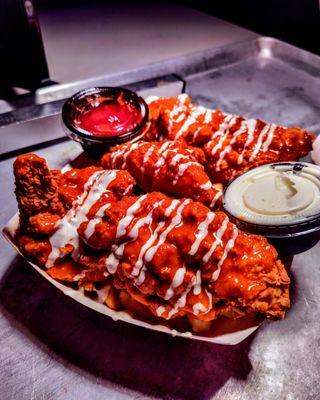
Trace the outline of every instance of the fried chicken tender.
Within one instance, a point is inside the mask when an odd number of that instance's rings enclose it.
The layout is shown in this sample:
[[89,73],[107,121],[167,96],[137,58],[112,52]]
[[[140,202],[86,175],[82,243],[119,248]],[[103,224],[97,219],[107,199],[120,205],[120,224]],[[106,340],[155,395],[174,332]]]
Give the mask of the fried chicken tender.
[[14,165],[15,184],[16,188],[15,191],[19,209],[21,225],[27,223],[30,217],[40,213],[48,213],[60,216],[64,213],[65,209],[63,204],[60,200],[57,188],[56,176],[54,172],[49,170],[45,160],[33,154],[26,154],[28,155],[20,156],[15,160]]
[[234,318],[250,313],[259,314],[272,318],[282,318],[289,305],[289,278],[274,248],[264,238],[239,232],[223,212],[212,212],[202,204],[185,199],[174,200],[160,193],[155,192],[143,196],[122,198],[118,203],[113,204],[110,218],[96,226],[96,230],[89,239],[84,237],[88,222],[84,222],[79,229],[79,235],[91,247],[100,251],[104,250],[107,254],[98,261],[100,268],[105,268],[105,273],[113,276],[116,287],[127,290],[134,299],[148,307],[154,315],[167,319],[185,315],[191,315],[204,321],[216,319],[220,314]]
[[[14,171],[16,183],[16,195],[19,207],[20,221],[20,229],[17,239],[22,249],[28,256],[32,256],[41,264],[45,264],[52,248],[48,238],[54,234],[61,220],[77,206],[77,201],[87,190],[86,186],[94,176],[98,177],[105,172],[99,167],[89,167],[81,169],[72,169],[64,173],[49,170],[45,159],[32,154],[18,156],[14,164]],[[110,173],[111,179],[102,181],[103,191],[100,196],[94,193],[97,197],[92,206],[87,211],[89,217],[96,214],[107,201],[113,201],[134,191],[135,181],[127,171],[114,171]],[[59,256],[62,258],[67,255],[72,254],[74,247],[71,243],[66,243],[60,250]],[[101,218],[105,215],[102,213]]]
[[[221,211],[214,212],[201,203],[184,198],[176,199],[159,192],[134,195],[135,180],[127,171],[105,170],[95,167],[89,167],[82,170],[71,170],[63,174],[49,172],[44,160],[28,155],[19,158],[15,165],[16,180],[24,189],[23,194],[27,199],[29,193],[40,206],[33,208],[29,201],[21,201],[21,191],[16,191],[21,214],[31,216],[21,227],[16,239],[21,249],[27,256],[32,257],[56,279],[68,282],[78,282],[80,288],[94,292],[97,284],[107,282],[112,288],[112,298],[107,297],[106,303],[117,306],[117,292],[121,304],[128,304],[128,294],[139,310],[148,310],[157,320],[173,320],[187,317],[195,327],[195,320],[203,321],[196,326],[208,326],[205,322],[214,320],[221,315],[234,318],[249,314],[260,315],[276,319],[282,318],[289,306],[289,277],[274,248],[263,237],[246,234],[238,230]],[[29,185],[23,184],[20,165],[28,171]],[[51,205],[61,204],[60,209]],[[40,191],[39,181],[43,185]],[[62,213],[52,213],[57,210]]]
[[224,113],[219,110],[211,110],[192,104],[190,98],[185,95],[181,95],[176,98],[155,100],[149,104],[150,110],[151,128],[147,136],[148,140],[183,140],[189,145],[199,147],[203,150],[206,157],[206,171],[213,182],[218,182],[225,184],[235,177],[255,167],[269,163],[283,161],[295,161],[305,156],[312,148],[312,143],[314,139],[314,135],[302,129],[293,127],[289,128],[266,123],[260,120],[246,119],[242,117]]
[[128,170],[135,179],[138,185],[146,192],[159,191],[179,197],[188,197],[194,200],[199,201],[211,208],[219,205],[222,193],[221,188],[213,186],[204,170],[205,156],[201,149],[188,146],[183,142],[175,141],[167,141],[163,143],[153,142],[142,142],[131,144],[129,143],[116,146],[103,156],[101,163],[104,169],[113,168]]

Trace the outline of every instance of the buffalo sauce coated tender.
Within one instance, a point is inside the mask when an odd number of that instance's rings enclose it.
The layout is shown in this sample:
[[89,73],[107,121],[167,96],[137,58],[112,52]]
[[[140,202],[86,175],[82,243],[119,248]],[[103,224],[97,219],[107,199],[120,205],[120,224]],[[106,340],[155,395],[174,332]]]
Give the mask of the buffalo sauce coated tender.
[[226,184],[235,177],[252,168],[265,164],[282,161],[295,161],[304,156],[312,149],[312,143],[314,139],[314,135],[300,128],[279,126],[271,123],[266,123],[260,120],[225,113],[219,110],[211,110],[191,103],[191,99],[183,93],[176,98],[166,99],[160,98],[149,103],[151,127],[147,135],[149,140],[184,140],[190,145],[202,148],[205,154],[207,161],[205,165],[208,174],[212,181]]
[[[81,288],[82,281],[90,279],[92,283],[109,279],[116,287],[127,290],[130,295],[149,307],[153,314],[164,319],[169,319],[185,315],[193,315],[200,319],[211,320],[220,315],[229,315],[233,307],[248,307],[247,312],[262,312],[270,317],[281,318],[289,305],[288,288],[289,279],[275,251],[263,237],[248,235],[238,230],[223,212],[212,212],[202,204],[185,198],[175,199],[158,192],[134,196],[132,190],[134,180],[127,171],[94,169],[72,170],[60,175],[56,174],[57,192],[64,198],[65,214],[56,222],[54,230],[47,236],[38,236],[35,241],[36,231],[30,236],[27,231],[21,234],[19,243],[25,253],[36,258],[41,265],[47,267],[50,275],[57,279],[78,281]],[[41,213],[41,206],[32,217],[37,218]],[[48,194],[44,189],[41,196]],[[18,186],[20,177],[16,176]]]

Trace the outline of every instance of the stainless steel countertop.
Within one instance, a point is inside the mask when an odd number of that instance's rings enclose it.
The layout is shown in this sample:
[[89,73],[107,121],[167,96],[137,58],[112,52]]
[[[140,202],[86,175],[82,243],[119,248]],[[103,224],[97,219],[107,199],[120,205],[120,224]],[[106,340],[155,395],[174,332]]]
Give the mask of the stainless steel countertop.
[[248,30],[182,5],[167,1],[163,2],[136,3],[131,5],[111,2],[97,5],[86,4],[69,7],[56,7],[47,5],[47,9],[39,9],[39,17],[50,73],[51,80],[63,83],[132,70],[150,64],[193,53],[226,45],[234,42],[247,40],[255,38],[257,34]]
[[[0,356],[1,374],[0,387],[1,399],[36,400],[54,400],[143,399],[250,400],[297,400],[319,399],[320,393],[320,382],[318,378],[320,367],[319,347],[320,283],[320,245],[305,253],[295,257],[291,268],[292,288],[292,308],[283,321],[264,323],[256,333],[237,346],[222,346],[175,338],[118,322],[90,310],[63,295],[35,272],[1,237],[0,300]],[[2,162],[1,190],[5,197],[2,202],[0,225],[4,225],[16,209],[13,191],[12,159]],[[68,142],[39,151],[40,155],[45,156],[52,167],[59,167],[78,154],[80,148],[76,144]],[[57,165],[56,154],[62,158]]]
[[[88,3],[71,7],[55,7],[52,2],[38,12],[51,80],[61,83],[61,91],[65,91],[65,87],[77,81],[107,81],[109,85],[115,75],[132,75],[135,71],[158,62],[167,62],[172,59],[211,49],[257,37],[255,33],[182,5],[166,2],[129,6],[120,2],[91,5]],[[24,112],[23,108],[34,104],[51,102],[59,98],[60,84],[37,90],[34,98],[21,99],[17,102],[0,99],[0,113],[7,113],[20,107],[20,114],[28,115],[29,109]],[[49,103],[46,107],[46,116],[52,107]],[[6,117],[9,123],[12,119],[9,113]],[[114,85],[118,85],[118,80],[115,76]]]
[[[0,363],[1,369],[0,392],[3,399],[79,399],[83,400],[108,399],[140,399],[263,400],[281,399],[286,400],[307,400],[320,398],[320,339],[319,335],[320,325],[320,245],[294,258],[291,271],[292,285],[291,289],[292,307],[283,321],[264,323],[256,333],[237,346],[221,346],[170,337],[109,319],[91,311],[64,296],[38,275],[1,238],[0,297]],[[271,39],[233,46],[226,51],[197,59],[194,65],[179,64],[181,74],[187,82],[187,89],[201,104],[221,106],[227,111],[236,113],[246,111],[247,115],[271,119],[280,123],[301,124],[305,127],[317,131],[320,127],[317,117],[320,104],[319,58]],[[1,204],[0,222],[2,227],[16,210],[13,188],[12,158],[1,162],[0,186]],[[51,167],[61,167],[80,151],[76,143],[66,142],[36,151],[46,157]]]

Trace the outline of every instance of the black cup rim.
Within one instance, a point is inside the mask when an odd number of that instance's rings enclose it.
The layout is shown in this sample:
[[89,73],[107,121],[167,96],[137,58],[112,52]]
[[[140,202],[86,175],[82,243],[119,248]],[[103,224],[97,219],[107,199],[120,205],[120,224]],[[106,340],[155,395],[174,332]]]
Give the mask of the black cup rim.
[[[147,104],[143,98],[133,91],[122,87],[102,86],[91,87],[78,92],[66,100],[62,108],[62,120],[67,129],[74,135],[78,136],[82,139],[95,143],[107,144],[116,142],[114,141],[119,139],[119,142],[128,141],[134,138],[142,129],[147,124],[149,117],[149,109]],[[124,92],[131,96],[136,98],[141,108],[143,115],[142,121],[133,129],[118,136],[102,137],[95,136],[85,130],[74,125],[68,117],[68,113],[71,107],[74,107],[74,102],[79,99],[95,93],[99,94],[107,91],[115,93]]]
[[[320,229],[320,213],[317,213],[305,218],[305,219],[295,223],[288,222],[283,224],[273,225],[268,225],[264,224],[245,221],[234,214],[225,207],[226,202],[225,199],[226,193],[231,184],[239,178],[239,175],[230,180],[223,190],[222,203],[223,208],[224,212],[235,220],[252,227],[255,226],[261,228],[261,230],[265,229],[270,228],[271,230],[276,229],[284,231],[286,230],[295,229],[298,231],[298,235],[302,231],[297,229],[302,226],[302,228],[308,224],[312,224],[317,221],[318,225],[317,228]],[[293,167],[293,170],[297,171],[301,171],[305,166],[312,165],[318,166],[312,163],[300,161],[286,161],[282,162],[278,162],[270,163],[258,166],[247,171],[240,175],[241,176],[256,169],[264,167],[269,167],[273,169],[279,166],[284,166]]]

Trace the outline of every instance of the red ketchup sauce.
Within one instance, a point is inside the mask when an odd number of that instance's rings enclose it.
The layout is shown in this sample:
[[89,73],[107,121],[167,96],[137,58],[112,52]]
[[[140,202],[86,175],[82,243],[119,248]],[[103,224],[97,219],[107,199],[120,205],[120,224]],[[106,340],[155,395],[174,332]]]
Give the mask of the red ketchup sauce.
[[112,137],[121,135],[132,130],[140,124],[143,118],[143,116],[139,105],[126,100],[120,96],[117,98],[96,98],[91,106],[93,107],[79,116],[77,122],[80,127],[88,132],[93,136],[102,137]]

